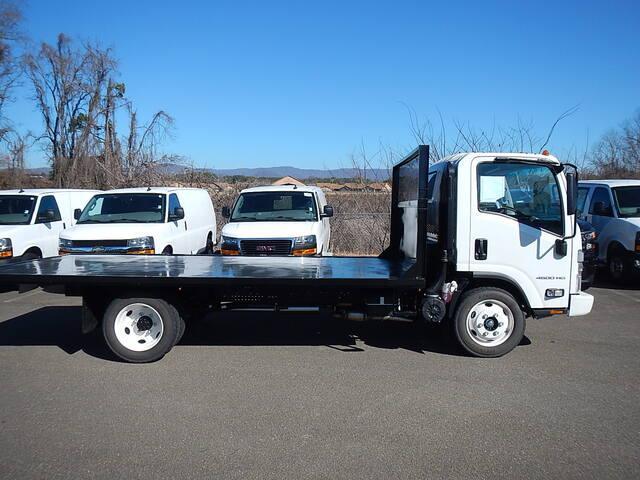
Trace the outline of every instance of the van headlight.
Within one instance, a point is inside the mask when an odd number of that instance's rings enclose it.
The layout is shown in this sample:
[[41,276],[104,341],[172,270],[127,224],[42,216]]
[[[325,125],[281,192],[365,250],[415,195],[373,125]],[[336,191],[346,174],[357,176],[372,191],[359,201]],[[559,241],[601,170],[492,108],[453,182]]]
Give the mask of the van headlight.
[[224,255],[239,255],[239,239],[237,238],[222,235],[221,238],[221,253]]
[[5,258],[12,257],[13,255],[12,243],[10,238],[0,238],[0,258]]
[[59,248],[63,249],[65,248],[69,248],[73,247],[73,241],[69,239],[60,238],[59,241]]
[[315,255],[317,252],[317,241],[315,235],[309,235],[307,236],[295,237],[292,252],[292,254],[296,256]]
[[150,236],[146,236],[127,240],[127,245],[129,249],[129,253],[142,254],[154,254],[155,250],[154,239]]

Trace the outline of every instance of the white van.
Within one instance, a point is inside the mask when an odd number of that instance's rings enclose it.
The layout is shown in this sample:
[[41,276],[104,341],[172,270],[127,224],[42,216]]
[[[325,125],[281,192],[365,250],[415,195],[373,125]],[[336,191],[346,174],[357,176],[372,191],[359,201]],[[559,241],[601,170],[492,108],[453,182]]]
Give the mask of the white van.
[[579,182],[578,195],[578,207],[581,217],[593,225],[596,232],[596,239],[598,246],[598,262],[605,264],[612,279],[619,281],[632,277],[640,278],[640,180],[621,180],[592,180]]
[[256,256],[289,255],[300,256],[329,254],[330,230],[329,218],[333,215],[333,208],[328,205],[323,191],[319,187],[291,185],[256,187],[242,190],[232,209],[225,207],[222,214],[230,220],[222,229],[221,250],[222,255],[247,255]]
[[83,208],[92,197],[100,191],[94,190],[34,189],[0,190],[0,258],[20,257],[26,259],[30,259],[56,256],[58,252],[58,239],[60,233],[75,223],[73,212],[78,208]]
[[120,254],[185,254],[212,253],[216,236],[216,219],[211,198],[206,190],[192,188],[151,187],[112,190],[94,196],[82,211],[76,211],[77,224],[60,235],[59,248],[60,254],[103,254],[107,253]]

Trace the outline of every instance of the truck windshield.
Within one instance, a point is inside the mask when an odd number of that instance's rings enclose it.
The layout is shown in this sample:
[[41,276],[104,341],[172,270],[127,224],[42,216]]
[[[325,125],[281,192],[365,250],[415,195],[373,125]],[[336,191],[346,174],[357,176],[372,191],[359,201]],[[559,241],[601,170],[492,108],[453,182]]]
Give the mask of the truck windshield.
[[613,188],[614,195],[618,211],[620,217],[628,218],[629,217],[640,217],[640,186],[631,186],[627,187],[617,187]]
[[235,222],[252,221],[317,221],[317,210],[313,192],[304,192],[288,191],[286,192],[250,192],[241,194],[236,203],[230,220]]
[[478,199],[480,211],[497,213],[511,217],[522,223],[527,224],[535,228],[542,228],[559,235],[563,234],[564,229],[563,225],[562,206],[558,192],[558,186],[555,174],[549,166],[526,163],[510,162],[503,163],[495,162],[478,164]]
[[164,221],[165,201],[165,195],[159,194],[130,194],[104,194],[94,196],[84,209],[77,223],[80,224],[103,223],[161,223]]
[[0,195],[0,225],[25,225],[30,223],[37,197],[25,195]]

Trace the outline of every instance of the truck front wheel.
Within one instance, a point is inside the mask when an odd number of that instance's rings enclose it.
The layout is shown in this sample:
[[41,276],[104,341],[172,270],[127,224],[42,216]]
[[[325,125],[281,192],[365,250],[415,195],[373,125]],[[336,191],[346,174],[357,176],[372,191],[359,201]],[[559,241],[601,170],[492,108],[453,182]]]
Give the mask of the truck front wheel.
[[178,342],[181,331],[181,319],[176,309],[164,300],[151,298],[124,298],[113,300],[106,309],[102,324],[105,341],[114,354],[126,361],[134,363],[152,362],[161,358]]
[[461,300],[454,316],[454,329],[457,340],[466,351],[477,357],[498,357],[504,355],[514,349],[521,341],[524,335],[525,327],[525,317],[515,298],[505,290],[494,288],[477,288],[468,291]]

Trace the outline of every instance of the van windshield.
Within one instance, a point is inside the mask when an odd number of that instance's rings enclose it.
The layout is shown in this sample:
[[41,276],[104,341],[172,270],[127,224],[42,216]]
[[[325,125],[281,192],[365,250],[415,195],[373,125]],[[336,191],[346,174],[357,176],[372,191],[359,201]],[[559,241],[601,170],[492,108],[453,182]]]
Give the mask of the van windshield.
[[36,197],[25,195],[0,195],[0,225],[25,225],[30,223],[36,202]]
[[640,217],[640,186],[630,186],[626,187],[617,187],[612,189],[615,197],[619,215],[621,217]]
[[241,194],[234,207],[230,220],[235,222],[252,221],[317,221],[317,210],[313,192],[304,192],[288,191],[286,192],[250,192]]
[[80,224],[103,223],[161,223],[164,221],[165,203],[165,195],[159,194],[124,194],[104,194],[94,196],[84,209],[77,223]]

